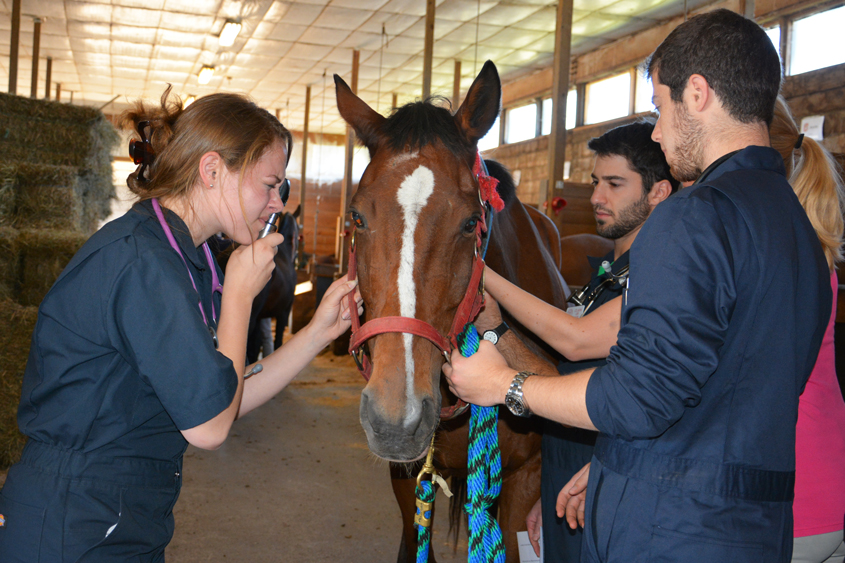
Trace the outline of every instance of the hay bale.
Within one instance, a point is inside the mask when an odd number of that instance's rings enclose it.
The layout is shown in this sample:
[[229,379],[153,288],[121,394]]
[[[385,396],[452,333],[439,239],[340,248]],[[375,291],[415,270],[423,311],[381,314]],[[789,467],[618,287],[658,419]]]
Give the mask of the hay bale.
[[18,235],[18,230],[7,227],[0,227],[0,300],[12,299],[16,296],[19,289],[20,255],[17,239]]
[[[4,94],[0,94],[0,151],[0,163],[20,162],[41,165],[76,167],[79,178],[76,182],[81,199],[81,223],[84,230],[91,232],[97,228],[99,222],[110,214],[110,200],[116,196],[112,180],[111,155],[120,139],[116,130],[100,111],[89,107],[73,106],[56,102],[37,100]],[[6,224],[3,218],[7,201],[0,182],[0,225]]]
[[0,164],[0,227],[6,227],[11,226],[13,220],[13,216],[15,208],[16,190],[15,188],[16,184],[15,178],[10,178],[3,176],[3,166]]
[[83,223],[83,200],[79,179],[79,169],[74,167],[38,165],[27,163],[7,163],[0,166],[0,185],[13,186],[14,204],[11,214],[6,216],[3,223],[18,228],[47,228],[67,230],[87,230],[87,223]]
[[16,419],[18,405],[20,400],[22,378],[29,352],[30,343],[37,316],[37,307],[23,307],[9,300],[0,301],[0,326],[5,327],[0,333],[0,469],[4,469],[18,460],[26,439],[24,435],[19,432]]
[[21,230],[17,240],[21,254],[20,289],[18,300],[23,305],[36,306],[41,302],[48,291],[73,256],[87,239],[89,235],[68,231],[51,231]]

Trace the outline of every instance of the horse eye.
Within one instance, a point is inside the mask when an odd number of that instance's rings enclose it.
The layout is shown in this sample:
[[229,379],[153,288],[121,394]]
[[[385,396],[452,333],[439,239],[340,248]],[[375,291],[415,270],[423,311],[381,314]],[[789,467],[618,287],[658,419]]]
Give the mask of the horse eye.
[[365,228],[366,225],[364,220],[361,216],[357,211],[351,210],[351,216],[352,220],[356,228],[361,229]]
[[475,231],[479,220],[478,217],[473,216],[464,223],[463,230],[464,234],[473,234]]

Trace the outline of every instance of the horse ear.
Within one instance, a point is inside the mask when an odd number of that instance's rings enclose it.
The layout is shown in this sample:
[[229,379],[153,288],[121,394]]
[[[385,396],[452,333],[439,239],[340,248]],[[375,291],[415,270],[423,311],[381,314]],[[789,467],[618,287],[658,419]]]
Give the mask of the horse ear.
[[301,204],[298,204],[297,207],[293,213],[292,212],[293,217],[298,219],[300,215],[301,211]]
[[499,114],[501,105],[501,82],[496,68],[493,62],[488,59],[469,89],[464,101],[453,117],[469,142],[474,146],[491,128]]
[[369,149],[371,154],[377,146],[381,137],[381,127],[385,120],[383,116],[374,111],[362,100],[354,94],[342,78],[335,74],[334,79],[336,87],[336,96],[339,113],[348,124],[354,129],[359,140]]

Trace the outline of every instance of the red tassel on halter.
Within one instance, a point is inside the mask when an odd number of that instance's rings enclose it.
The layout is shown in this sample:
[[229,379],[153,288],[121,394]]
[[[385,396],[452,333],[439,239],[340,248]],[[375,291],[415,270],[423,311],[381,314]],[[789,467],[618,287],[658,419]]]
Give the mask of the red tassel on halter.
[[482,165],[480,154],[477,152],[475,163],[473,167],[473,172],[478,179],[480,193],[482,201],[488,202],[495,211],[502,211],[505,205],[498,193],[497,188],[499,180],[488,175]]

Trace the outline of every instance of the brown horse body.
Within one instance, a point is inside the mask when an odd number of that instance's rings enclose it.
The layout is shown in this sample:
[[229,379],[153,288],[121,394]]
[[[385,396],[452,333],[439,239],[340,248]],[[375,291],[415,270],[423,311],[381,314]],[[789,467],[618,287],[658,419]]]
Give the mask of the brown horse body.
[[[357,272],[368,320],[385,317],[411,317],[424,321],[445,337],[468,286],[476,247],[476,226],[482,215],[477,178],[472,174],[477,142],[490,128],[499,111],[501,88],[496,68],[488,61],[470,89],[462,106],[453,117],[447,110],[422,101],[401,107],[388,120],[372,110],[336,76],[339,111],[370,151],[371,162],[362,177],[350,207],[356,230]],[[440,473],[460,479],[466,477],[469,413],[448,421],[440,420],[441,408],[456,403],[440,377],[444,356],[430,341],[410,334],[386,333],[368,340],[373,372],[361,398],[360,417],[372,453],[390,461],[393,486],[405,521],[399,559],[413,561],[417,538],[413,527],[415,475],[411,475],[407,464],[424,457],[435,429],[435,465]],[[498,189],[506,208],[495,215],[486,263],[504,276],[548,302],[562,306],[568,290],[558,272],[558,265],[528,212],[516,198],[513,184],[503,167],[491,162],[491,175],[502,180]],[[504,479],[498,509],[509,561],[518,561],[516,531],[524,529],[524,516],[539,496],[540,442],[537,420],[516,418],[501,409],[498,430]]]

